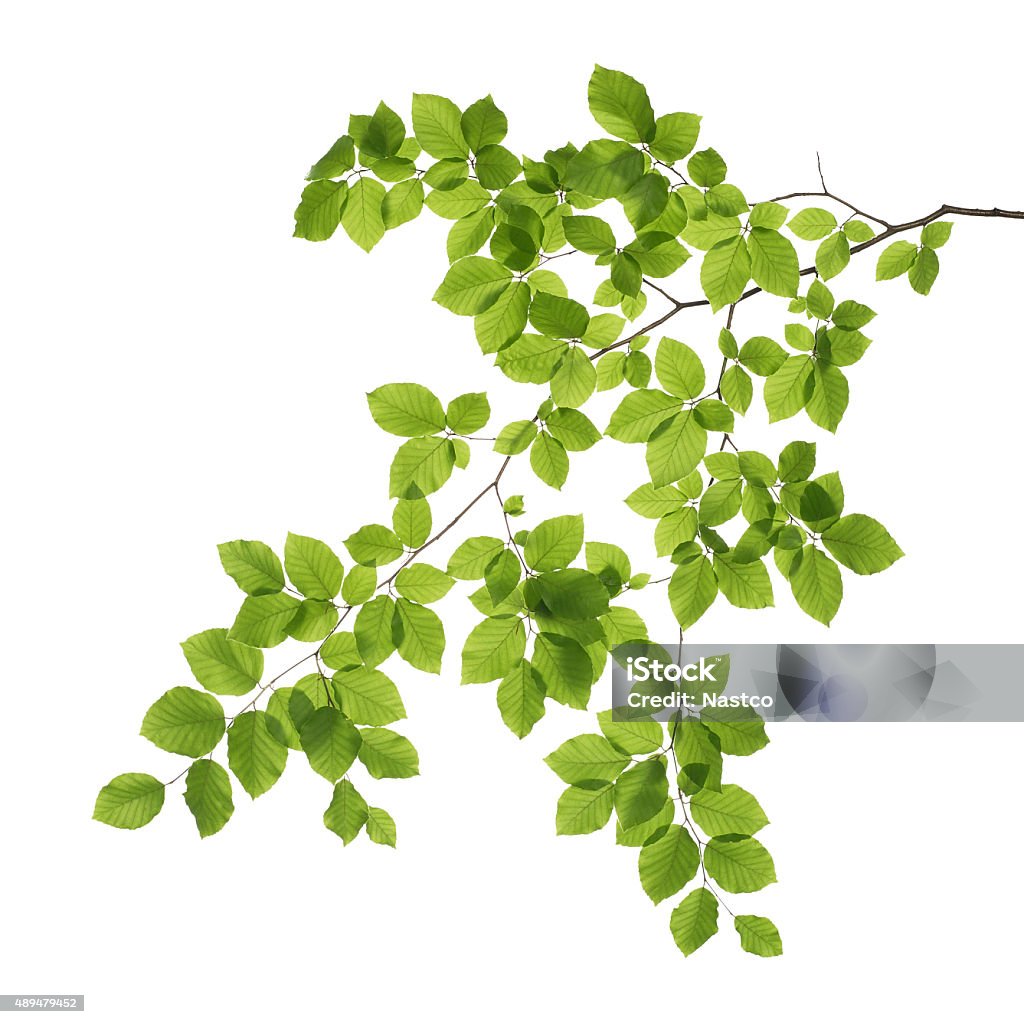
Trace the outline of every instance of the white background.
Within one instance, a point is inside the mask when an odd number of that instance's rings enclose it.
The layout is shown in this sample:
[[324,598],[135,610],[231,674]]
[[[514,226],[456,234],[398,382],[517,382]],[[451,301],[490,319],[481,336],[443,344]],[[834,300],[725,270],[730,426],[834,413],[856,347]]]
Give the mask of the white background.
[[[912,219],[944,202],[1024,208],[1018,111],[1020,16],[1003,4],[977,2],[948,19],[884,5],[632,5],[604,16],[593,4],[499,6],[175,3],[12,4],[2,33],[3,165],[5,528],[3,739],[0,749],[0,991],[84,992],[94,1021],[200,1021],[365,1015],[372,1020],[614,1020],[656,1014],[840,1021],[911,1013],[938,1022],[1006,1012],[1016,986],[1022,913],[1019,725],[776,727],[768,750],[733,765],[733,777],[762,797],[780,884],[731,903],[779,923],[787,954],[773,961],[743,955],[729,925],[701,953],[684,961],[667,931],[671,902],[653,909],[636,880],[635,851],[615,847],[611,833],[555,840],[552,814],[561,785],[540,759],[590,719],[554,711],[521,743],[501,726],[490,686],[459,689],[457,652],[472,616],[461,596],[447,599],[450,648],[440,680],[396,665],[424,775],[365,787],[399,822],[399,851],[338,841],[319,821],[330,789],[298,761],[256,806],[238,790],[236,816],[220,836],[200,842],[177,792],[151,827],[129,834],[89,821],[96,789],[122,770],[173,776],[179,763],[136,735],[144,710],[166,688],[189,681],[177,643],[197,630],[230,623],[239,595],[217,565],[216,542],[252,536],[280,545],[288,528],[337,543],[365,521],[387,521],[386,474],[393,441],[371,425],[362,393],[388,380],[420,380],[446,397],[487,389],[499,423],[532,412],[537,400],[479,356],[470,325],[429,302],[444,267],[444,223],[427,214],[365,256],[342,236],[318,246],[289,237],[302,175],[357,113],[384,99],[405,114],[412,90],[449,94],[463,106],[490,90],[510,117],[510,147],[530,153],[598,133],[586,110],[586,81],[595,60],[644,79],[658,111],[693,110],[751,199],[816,186],[816,149],[832,189],[888,219]],[[777,610],[744,613],[720,602],[690,637],[734,641],[1019,641],[1019,383],[1024,363],[1017,303],[1024,224],[977,220],[957,223],[932,297],[914,296],[904,281],[873,286],[873,257],[860,258],[837,289],[878,309],[869,355],[849,373],[854,397],[835,441],[799,418],[764,436],[759,412],[743,421],[738,440],[776,452],[789,437],[818,437],[820,468],[841,468],[849,508],[877,515],[908,553],[885,577],[848,579],[845,605],[830,632],[802,616],[780,583]],[[626,540],[638,569],[654,565],[649,529],[618,502],[643,478],[640,450],[610,443],[578,457],[561,499],[516,466],[505,491],[526,491],[532,521],[559,508],[587,513],[589,534]],[[435,508],[437,521],[492,476],[497,457],[483,449]],[[716,329],[698,314],[671,331],[711,356]],[[779,306],[754,299],[736,314],[741,341]],[[488,504],[466,522],[473,534],[501,528]],[[649,603],[652,628],[672,631],[667,616]]]

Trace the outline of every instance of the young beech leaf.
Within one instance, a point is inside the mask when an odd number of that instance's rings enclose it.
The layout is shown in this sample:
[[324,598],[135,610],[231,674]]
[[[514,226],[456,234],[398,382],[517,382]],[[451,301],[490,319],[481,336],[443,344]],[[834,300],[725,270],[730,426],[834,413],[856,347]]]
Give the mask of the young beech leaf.
[[94,808],[93,819],[118,828],[135,829],[148,824],[160,811],[164,803],[165,785],[153,776],[142,773],[126,773],[113,778],[98,794]]

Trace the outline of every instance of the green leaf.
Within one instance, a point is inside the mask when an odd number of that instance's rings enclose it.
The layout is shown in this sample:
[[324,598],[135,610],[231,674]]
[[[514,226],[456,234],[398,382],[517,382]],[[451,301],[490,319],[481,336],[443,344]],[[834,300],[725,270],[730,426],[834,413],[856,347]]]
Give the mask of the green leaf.
[[443,437],[422,437],[409,439],[399,448],[392,462],[390,472],[389,496],[395,498],[417,498],[426,496],[440,489],[449,478],[455,463],[455,449],[450,439]]
[[[290,714],[290,704],[292,696],[295,692],[295,687],[278,687],[270,696],[266,710],[268,728],[275,739],[284,746],[296,750],[301,750],[301,744],[298,731]],[[300,699],[305,696],[300,692]]]
[[756,226],[775,229],[781,228],[785,222],[788,212],[787,208],[775,202],[765,201],[754,206],[750,213],[749,222],[752,227]]
[[300,641],[307,642],[324,640],[338,623],[339,616],[338,609],[331,602],[307,599],[300,603],[298,610],[290,622],[287,631],[289,636]]
[[700,277],[702,288],[711,305],[713,312],[738,300],[743,292],[751,276],[751,258],[745,241],[741,236],[718,241],[707,253],[702,263]]
[[349,190],[347,199],[341,214],[341,224],[353,242],[368,253],[380,240],[386,232],[382,211],[385,189],[380,183],[368,177],[361,177]]
[[681,159],[691,152],[697,140],[701,120],[700,116],[688,113],[671,113],[657,118],[655,125],[655,135],[651,145],[651,152],[658,159],[670,163]]
[[[669,192],[669,186],[666,178],[656,171],[644,174],[622,198],[624,211],[632,226],[638,231],[658,218],[667,206]],[[616,276],[613,270],[613,284]],[[631,291],[627,294],[636,294],[636,291]]]
[[259,683],[265,665],[262,650],[228,639],[228,631],[224,629],[212,629],[193,635],[181,644],[182,649],[194,677],[208,691],[222,695],[241,695],[247,693]]
[[733,185],[723,183],[715,186],[706,192],[706,200],[709,210],[721,216],[732,216],[747,213],[749,209],[749,205],[740,189]]
[[687,163],[687,170],[693,183],[702,188],[710,188],[721,184],[725,179],[727,172],[727,164],[712,147],[698,152],[691,156]]
[[475,627],[468,636],[462,651],[462,673],[461,682],[465,684],[486,682],[503,677],[522,659],[526,642],[526,633],[522,620],[515,616],[499,616],[486,618]]
[[295,223],[294,236],[312,241],[321,241],[329,239],[337,228],[350,191],[346,183],[327,180],[315,180],[303,188],[300,203],[294,212]]
[[613,788],[610,784],[595,788],[586,788],[571,786],[563,792],[558,801],[556,813],[556,834],[561,835],[576,835],[593,833],[604,827],[610,818],[613,807]]
[[418,754],[412,743],[405,737],[386,728],[369,728],[360,730],[362,741],[358,755],[360,760],[373,778],[409,778],[419,774]]
[[659,519],[666,515],[684,508],[686,504],[686,496],[675,487],[657,487],[648,483],[640,486],[626,498],[627,505],[637,514],[646,518]]
[[288,637],[288,628],[298,612],[300,603],[297,599],[285,593],[246,597],[228,634],[228,639],[253,647],[275,647]]
[[628,847],[642,847],[663,837],[674,818],[675,806],[671,800],[667,800],[662,810],[652,817],[628,829],[624,829],[620,822],[616,822],[616,844]]
[[434,295],[434,300],[457,315],[473,315],[482,313],[495,305],[512,278],[512,272],[496,261],[478,256],[467,256],[452,265]]
[[644,158],[640,151],[627,143],[610,140],[589,141],[580,152],[571,159],[564,176],[565,186],[597,199],[609,199],[625,195],[644,173]]
[[819,319],[826,320],[831,316],[835,306],[834,296],[828,287],[816,278],[809,286],[806,298],[807,311]]
[[806,403],[807,415],[816,424],[834,434],[847,407],[849,399],[849,387],[846,377],[838,367],[820,359],[814,362],[813,373],[813,390]]
[[598,373],[597,388],[599,392],[613,389],[623,382],[624,377],[626,354],[621,351],[613,351],[599,358],[596,365]]
[[300,727],[301,743],[313,770],[331,782],[335,782],[348,771],[361,747],[361,734],[346,716],[335,708],[327,706],[315,709]]
[[738,785],[726,784],[720,792],[701,790],[690,799],[690,811],[695,821],[708,836],[740,835],[745,836],[752,835],[768,824],[769,820],[753,795]]
[[615,249],[616,241],[612,229],[604,220],[591,216],[580,215],[566,218],[563,225],[567,241],[577,250],[593,255],[600,255]]
[[808,355],[789,356],[784,363],[765,381],[764,392],[765,403],[769,413],[769,422],[774,422],[793,416],[805,406],[812,393],[814,385],[814,363]]
[[461,116],[460,125],[463,137],[470,148],[477,153],[486,146],[499,144],[505,138],[508,128],[507,116],[496,106],[490,94],[470,105]]
[[577,568],[567,568],[541,574],[537,579],[544,602],[553,614],[559,618],[575,620],[594,618],[608,611],[608,591],[598,577],[588,571]]
[[766,567],[759,559],[745,563],[737,561],[728,554],[715,554],[714,566],[720,590],[734,607],[753,609],[774,606],[773,591]]
[[577,302],[541,291],[536,295],[530,308],[529,318],[534,327],[544,335],[554,338],[578,338],[586,333],[590,318],[584,306]]
[[94,806],[93,819],[118,828],[136,829],[144,826],[154,819],[164,805],[165,785],[154,777],[143,773],[125,773],[117,776],[101,789]]
[[873,229],[863,221],[855,219],[847,222],[842,229],[852,243],[857,244],[864,243],[875,237],[875,233]]
[[234,809],[229,775],[221,765],[208,759],[194,761],[186,776],[185,803],[194,817],[201,839],[220,831],[231,817]]
[[725,432],[732,431],[734,427],[734,417],[730,408],[724,403],[716,399],[710,398],[701,401],[694,407],[693,412],[697,422],[707,430]]
[[318,179],[339,177],[354,167],[355,159],[355,152],[353,138],[348,135],[344,135],[335,142],[324,156],[314,165],[306,176],[306,180],[313,181]]
[[659,342],[655,362],[655,369],[660,383],[671,394],[683,399],[692,400],[700,396],[705,386],[705,372],[701,360],[689,346],[666,337]]
[[673,417],[681,407],[680,399],[657,390],[647,390],[639,389],[628,393],[613,413],[606,432],[609,436],[626,443],[636,443],[649,440],[652,434],[659,425]]
[[811,207],[800,211],[791,218],[788,225],[789,229],[798,237],[804,240],[815,240],[823,238],[835,230],[837,223],[835,216],[830,212],[824,209]]
[[685,410],[659,426],[653,433],[647,446],[646,460],[652,481],[657,487],[682,478],[694,470],[700,463],[706,453],[707,443],[707,431],[700,424],[691,410]]
[[594,680],[594,667],[590,655],[576,639],[554,633],[541,633],[536,640],[533,653],[533,668],[543,684],[548,697],[567,706],[582,710],[586,708]]
[[737,915],[734,920],[734,925],[740,937],[742,947],[744,951],[763,957],[779,956],[783,953],[782,942],[776,927],[768,918],[752,915]]
[[665,739],[663,726],[659,722],[638,720],[615,722],[612,711],[605,711],[598,714],[598,722],[602,732],[616,748],[627,754],[634,755],[653,753],[662,747]]
[[588,101],[591,112],[598,124],[612,135],[630,142],[651,142],[655,137],[655,121],[650,101],[644,86],[630,76],[622,72],[606,69],[598,65],[591,76],[588,87]]
[[887,280],[896,278],[907,272],[914,262],[917,255],[917,247],[909,241],[901,240],[890,245],[880,254],[876,270],[876,280]]
[[832,314],[832,321],[838,327],[853,331],[865,326],[876,316],[875,312],[865,305],[851,300],[846,300],[838,305]]
[[779,479],[785,483],[807,480],[814,469],[816,456],[816,443],[810,442],[794,441],[787,445],[780,454],[779,461]]
[[928,295],[939,273],[939,261],[935,252],[926,246],[921,248],[908,272],[908,279],[913,289],[920,294]]
[[285,586],[284,571],[276,554],[264,542],[237,540],[217,545],[221,563],[225,571],[245,593],[252,595],[279,593]]
[[468,158],[469,150],[462,128],[462,114],[457,106],[449,99],[435,95],[414,93],[412,101],[412,119],[415,136],[425,152],[437,159],[458,157]]
[[772,340],[766,337],[758,336],[750,339],[742,346],[739,352],[739,361],[751,372],[764,377],[768,377],[775,373],[786,361],[788,357],[784,349]]
[[446,414],[447,427],[459,434],[471,434],[485,426],[490,417],[490,407],[485,393],[469,393],[457,397],[449,404]]
[[444,597],[455,583],[450,576],[431,565],[421,563],[412,565],[400,571],[395,582],[396,589],[401,596],[420,604],[430,603]]
[[498,353],[496,361],[504,374],[519,383],[545,383],[551,380],[558,366],[570,348],[564,341],[552,339],[533,334],[525,334]]
[[399,692],[393,681],[380,671],[363,667],[352,670],[337,672],[332,679],[334,695],[343,713],[353,722],[358,724],[378,726],[390,724],[406,717],[406,711]]
[[529,662],[524,659],[503,678],[497,689],[497,703],[503,722],[517,737],[522,738],[529,734],[533,727],[544,715],[545,685]]
[[786,324],[784,330],[786,341],[792,347],[800,351],[808,352],[814,349],[815,343],[814,333],[804,324]]
[[349,780],[341,780],[335,785],[330,803],[323,816],[325,826],[340,837],[346,845],[356,837],[368,820],[368,806],[363,798]]
[[387,659],[396,648],[395,639],[395,619],[396,611],[394,602],[388,595],[380,595],[362,606],[357,614],[353,630],[359,653],[368,667],[375,667]]
[[529,534],[524,549],[524,557],[528,565],[537,572],[546,572],[567,567],[576,557],[583,546],[584,532],[584,524],[582,515],[564,515],[542,521]]
[[429,673],[440,673],[445,643],[444,631],[441,621],[432,610],[400,597],[396,603],[402,639],[397,644],[400,656],[413,667]]
[[621,774],[615,785],[614,799],[616,815],[623,828],[627,829],[651,818],[662,809],[668,794],[665,760],[661,757],[636,764]]
[[841,232],[836,232],[823,240],[819,245],[816,252],[815,262],[817,270],[823,279],[828,280],[838,275],[848,265],[850,258],[850,246],[846,235]]
[[249,795],[254,799],[269,790],[281,775],[286,763],[288,748],[277,740],[270,728],[266,713],[262,711],[248,711],[236,716],[227,732],[228,763],[231,770]]
[[478,154],[475,163],[476,174],[481,185],[487,189],[503,189],[510,185],[522,171],[522,165],[513,153],[503,146],[494,144],[483,147]]
[[340,592],[343,576],[343,568],[337,557],[327,544],[313,538],[289,533],[285,545],[285,566],[289,577],[296,588],[308,598],[330,601]]
[[840,519],[822,533],[822,541],[825,547],[836,560],[856,573],[866,575],[884,571],[904,554],[883,525],[867,515],[851,514]]
[[392,514],[392,519],[395,532],[401,542],[411,548],[418,548],[426,541],[430,534],[432,519],[429,503],[423,499],[398,499]]
[[367,836],[371,841],[380,845],[385,845],[395,848],[397,840],[397,830],[395,822],[389,813],[380,808],[368,807],[366,826]]
[[140,733],[163,750],[196,758],[208,753],[218,744],[225,731],[225,714],[220,702],[213,696],[189,687],[179,686],[168,690],[147,710]]
[[727,368],[722,378],[720,386],[722,397],[731,408],[742,415],[749,408],[753,393],[753,387],[749,375],[736,365]]
[[592,362],[580,347],[571,347],[551,380],[551,396],[560,407],[575,408],[585,403],[595,391],[597,383],[597,372]]
[[549,434],[541,432],[533,443],[530,450],[530,464],[537,477],[558,491],[568,478],[569,462],[564,446]]
[[358,564],[350,569],[344,579],[341,592],[342,599],[347,604],[355,606],[364,603],[372,597],[376,589],[377,579],[376,568],[369,566]]
[[400,557],[404,552],[404,546],[396,534],[388,528],[379,524],[371,524],[362,527],[344,541],[346,548],[353,559],[364,566],[372,566],[385,565]]
[[747,241],[750,257],[751,275],[756,283],[765,291],[779,296],[796,296],[799,282],[799,264],[797,254],[792,244],[776,230],[764,227],[752,227]]
[[366,395],[372,417],[382,429],[398,436],[415,437],[437,433],[445,429],[446,421],[445,413],[438,398],[427,388],[415,383],[396,383],[382,386]]
[[734,839],[712,838],[704,850],[704,864],[708,873],[725,891],[733,893],[755,892],[776,881],[775,869],[771,856],[760,842],[751,838]]
[[525,420],[519,420],[506,425],[499,433],[494,446],[495,450],[501,454],[508,455],[519,454],[530,446],[537,434],[537,427],[533,421]]
[[813,618],[826,625],[830,623],[839,609],[843,592],[842,580],[837,566],[826,554],[811,545],[807,545],[800,553],[789,578],[794,597],[801,609]]
[[569,451],[581,451],[589,449],[601,439],[601,433],[586,415],[573,408],[557,408],[547,417],[546,424],[548,431]]
[[672,609],[678,623],[683,630],[690,628],[710,607],[718,593],[718,582],[711,562],[704,556],[678,566],[674,572],[668,586],[668,595]]
[[670,924],[673,937],[677,945],[685,956],[689,956],[699,948],[718,931],[718,899],[706,888],[702,887],[689,893],[673,911]]
[[488,566],[504,548],[504,544],[499,538],[483,536],[468,538],[454,551],[449,560],[447,570],[449,575],[458,579],[469,580],[482,579]]
[[526,325],[531,294],[529,285],[525,282],[513,282],[505,287],[491,307],[487,311],[476,316],[474,320],[474,329],[481,350],[486,353],[496,352],[521,334]]
[[922,231],[921,240],[922,245],[933,250],[940,248],[949,240],[953,226],[951,222],[936,221],[925,225]]
[[639,857],[639,871],[641,883],[648,896],[656,904],[675,894],[695,877],[700,861],[700,854],[696,844],[685,827],[678,825],[670,825],[665,835],[660,839],[642,848]]
[[700,524],[708,526],[717,526],[729,521],[740,511],[742,483],[739,479],[717,481],[709,486],[701,498],[699,508]]
[[605,737],[595,734],[585,734],[568,739],[543,760],[566,784],[573,785],[597,781],[608,783],[614,782],[629,763],[629,758],[621,754]]
[[415,219],[421,211],[424,203],[424,190],[422,182],[417,179],[411,179],[394,185],[383,198],[381,206],[381,216],[386,229],[390,230]]

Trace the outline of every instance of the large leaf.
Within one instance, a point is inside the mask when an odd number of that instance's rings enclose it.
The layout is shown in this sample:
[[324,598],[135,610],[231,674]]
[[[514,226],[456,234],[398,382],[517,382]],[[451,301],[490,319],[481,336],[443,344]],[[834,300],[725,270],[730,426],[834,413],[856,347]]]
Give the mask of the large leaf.
[[285,545],[285,566],[292,583],[308,598],[331,601],[340,591],[343,578],[343,568],[338,558],[328,545],[321,541],[310,537],[289,533]]
[[822,543],[837,561],[858,574],[865,575],[883,571],[904,555],[902,551],[882,524],[867,515],[851,514],[840,519],[822,533]]
[[266,713],[262,711],[247,711],[236,717],[228,730],[228,765],[247,793],[254,799],[271,788],[283,772],[286,763],[288,748],[276,739],[269,727]]
[[588,99],[591,112],[598,124],[612,135],[632,143],[654,141],[656,129],[654,115],[645,87],[630,76],[622,72],[606,69],[598,65],[591,76],[588,87]]
[[690,812],[698,825],[708,836],[720,836],[732,834],[751,836],[770,822],[754,796],[738,785],[729,784],[723,786],[721,792],[702,790],[693,795],[690,802]]
[[334,782],[347,772],[359,751],[362,740],[359,732],[348,718],[336,708],[326,706],[314,710],[300,727],[301,744],[312,768],[329,781]]
[[700,863],[700,855],[697,845],[686,828],[679,825],[670,825],[665,835],[657,841],[643,847],[639,856],[639,871],[641,883],[648,896],[656,904],[676,893],[692,880]]
[[406,437],[416,437],[437,433],[445,429],[446,421],[445,413],[439,400],[428,388],[415,383],[396,383],[382,386],[367,394],[370,411],[376,423],[383,429],[393,434]]
[[624,195],[644,174],[644,159],[641,152],[625,142],[609,140],[598,140],[587,143],[581,151],[570,160],[565,175],[565,185],[597,199],[609,199]]
[[210,692],[222,695],[241,695],[247,693],[261,680],[264,664],[263,652],[257,648],[229,639],[227,629],[212,629],[193,635],[180,645],[195,679]]
[[142,723],[141,734],[163,750],[195,758],[208,753],[218,744],[226,729],[224,711],[219,701],[209,694],[189,687],[180,686],[170,689],[149,708]]
[[93,818],[106,824],[125,829],[136,829],[148,824],[159,812],[163,806],[165,791],[164,784],[154,777],[143,773],[126,773],[113,778],[98,794],[94,807]]
[[525,650],[526,632],[522,620],[515,616],[499,616],[486,618],[475,627],[468,636],[462,651],[462,675],[461,680],[463,684],[488,682],[503,677],[520,661]]
[[629,758],[616,749],[605,737],[594,734],[583,734],[566,741],[543,760],[565,782],[570,785],[597,781],[609,783],[614,781],[629,763]]
[[670,925],[674,940],[685,956],[689,956],[718,931],[718,901],[714,894],[706,888],[702,887],[688,894],[680,904],[673,910]]
[[758,891],[776,880],[775,868],[770,854],[758,840],[750,838],[723,838],[711,838],[704,852],[704,865],[709,875],[727,892],[742,893]]
[[716,243],[707,253],[702,263],[700,276],[702,288],[714,311],[737,301],[746,287],[751,275],[751,258],[745,240],[741,237],[734,237]]
[[587,788],[572,786],[565,790],[559,798],[556,811],[556,834],[561,835],[572,835],[587,834],[597,831],[605,826],[610,818],[613,807],[613,786],[608,784],[595,788]]
[[231,817],[234,807],[231,792],[230,778],[226,770],[218,763],[209,759],[201,759],[193,763],[186,776],[185,802],[193,816],[200,836],[204,838],[219,832]]

